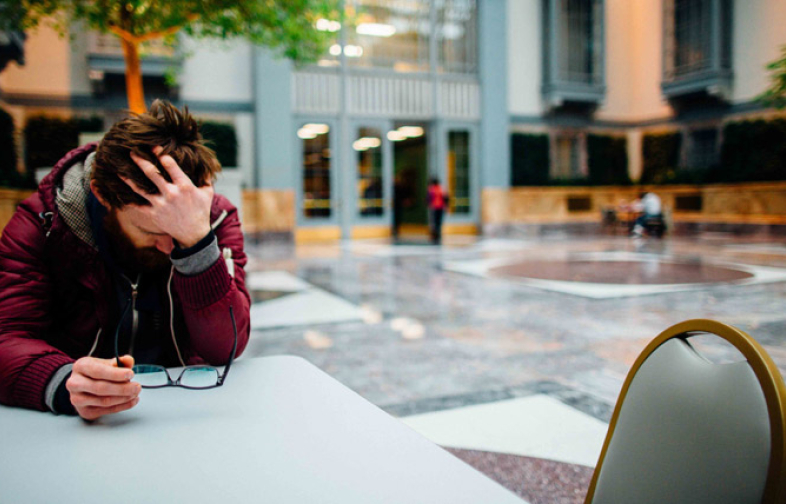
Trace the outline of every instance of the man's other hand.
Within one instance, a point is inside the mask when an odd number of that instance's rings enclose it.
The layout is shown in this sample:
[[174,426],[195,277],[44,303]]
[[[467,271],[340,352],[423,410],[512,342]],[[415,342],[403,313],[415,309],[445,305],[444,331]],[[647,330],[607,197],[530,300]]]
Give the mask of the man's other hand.
[[120,358],[125,368],[118,368],[116,359],[101,359],[90,357],[81,358],[74,363],[71,376],[66,383],[66,387],[70,394],[70,399],[79,416],[87,420],[94,420],[102,416],[130,409],[139,402],[138,396],[141,390],[141,384],[130,382],[134,374],[132,370],[134,363],[133,357],[127,355]]
[[188,248],[195,245],[210,232],[210,212],[214,191],[212,185],[196,187],[189,177],[185,174],[175,160],[169,155],[161,155],[162,149],[159,145],[152,149],[173,182],[168,182],[156,166],[132,153],[131,158],[159,190],[159,194],[148,194],[130,179],[123,179],[136,193],[150,202],[150,207],[140,207],[141,211],[145,212],[152,223],[163,232],[175,239],[181,247]]

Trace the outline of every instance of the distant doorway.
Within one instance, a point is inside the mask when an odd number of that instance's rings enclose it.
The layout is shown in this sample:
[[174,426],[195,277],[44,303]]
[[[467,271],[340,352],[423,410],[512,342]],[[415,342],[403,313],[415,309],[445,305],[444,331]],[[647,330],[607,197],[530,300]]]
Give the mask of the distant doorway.
[[426,195],[427,191],[428,163],[428,133],[426,125],[412,122],[396,123],[395,128],[387,133],[387,138],[393,143],[393,162],[394,169],[392,233],[394,238],[404,238],[428,234]]

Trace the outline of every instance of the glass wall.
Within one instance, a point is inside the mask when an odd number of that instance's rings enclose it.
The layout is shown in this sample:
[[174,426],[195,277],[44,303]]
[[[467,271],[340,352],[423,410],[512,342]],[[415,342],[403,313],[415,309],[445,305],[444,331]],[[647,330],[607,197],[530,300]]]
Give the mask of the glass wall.
[[364,67],[387,68],[402,72],[424,72],[429,70],[430,2],[426,0],[348,0],[347,5],[356,17],[356,28],[347,32],[347,44],[344,49],[347,60],[351,66]]
[[448,73],[474,73],[477,69],[477,13],[475,0],[436,0],[434,4],[437,11],[437,23],[436,34],[439,46],[439,70]]
[[448,150],[446,163],[447,177],[447,189],[450,196],[450,212],[456,214],[468,214],[470,210],[470,133],[466,131],[448,131]]
[[[429,72],[431,62],[431,37],[436,37],[438,71],[448,73],[473,73],[477,71],[477,15],[476,0],[346,0],[347,12],[355,21],[355,27],[346,32],[346,44],[343,48],[347,63],[352,67],[378,68],[389,69],[399,72]],[[343,47],[337,42],[330,46],[329,54],[320,60],[319,64],[325,66],[337,65]],[[325,19],[317,29],[330,30],[336,27]],[[432,8],[437,23],[432,27]]]
[[330,129],[327,124],[310,123],[305,125],[298,130],[297,135],[302,141],[302,200],[303,216],[309,218],[331,218],[331,164]]
[[357,137],[352,146],[356,154],[357,170],[357,184],[358,212],[361,217],[378,217],[384,215],[383,166],[382,143],[382,133],[379,129],[362,127],[358,129]]

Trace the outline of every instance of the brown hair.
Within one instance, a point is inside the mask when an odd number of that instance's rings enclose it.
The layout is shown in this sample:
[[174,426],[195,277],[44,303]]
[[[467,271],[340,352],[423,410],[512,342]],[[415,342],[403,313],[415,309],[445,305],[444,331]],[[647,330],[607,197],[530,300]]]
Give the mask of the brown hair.
[[147,112],[133,115],[114,124],[106,134],[97,148],[92,178],[101,197],[116,209],[129,204],[144,206],[150,203],[134,192],[120,177],[132,180],[148,194],[158,194],[159,190],[129,156],[132,152],[156,165],[168,182],[172,180],[151,150],[156,146],[161,146],[164,154],[170,155],[198,188],[211,184],[215,175],[222,169],[214,152],[206,146],[198,130],[198,125],[185,106],[182,112],[167,101],[155,100]]

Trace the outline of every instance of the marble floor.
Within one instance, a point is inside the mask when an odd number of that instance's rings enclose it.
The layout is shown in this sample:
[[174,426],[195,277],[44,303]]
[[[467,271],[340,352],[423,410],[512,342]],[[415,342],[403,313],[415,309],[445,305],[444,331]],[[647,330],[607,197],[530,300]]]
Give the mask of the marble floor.
[[[249,289],[253,292],[252,338],[243,358],[280,354],[299,354],[392,415],[533,503],[581,503],[626,373],[644,346],[660,332],[683,319],[710,318],[740,327],[758,340],[786,374],[786,242],[766,237],[741,237],[709,232],[695,237],[637,240],[620,237],[515,239],[487,239],[465,236],[447,237],[442,247],[416,243],[395,244],[387,240],[363,240],[325,245],[247,244]],[[732,348],[700,335],[695,344],[712,361],[723,362],[738,359]]]

